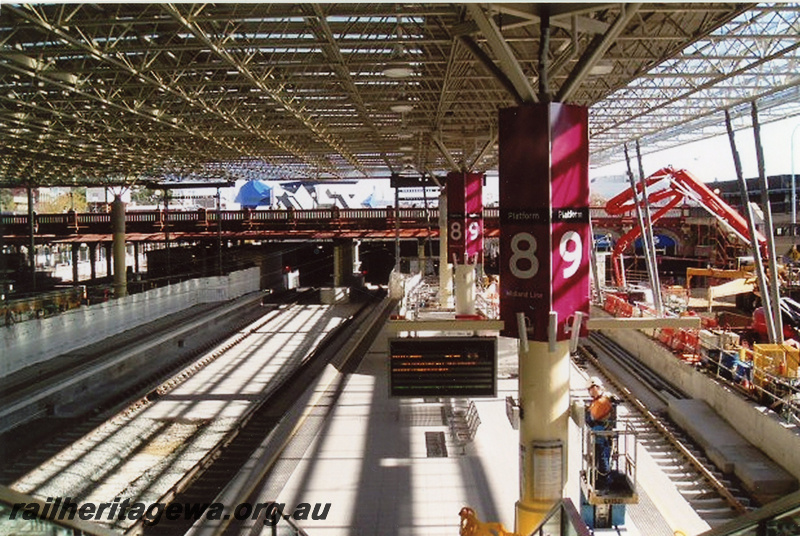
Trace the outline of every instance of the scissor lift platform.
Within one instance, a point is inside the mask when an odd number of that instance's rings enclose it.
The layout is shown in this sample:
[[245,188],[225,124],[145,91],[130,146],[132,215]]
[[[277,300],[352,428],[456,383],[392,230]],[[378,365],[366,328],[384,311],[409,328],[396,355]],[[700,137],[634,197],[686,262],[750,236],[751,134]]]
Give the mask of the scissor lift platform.
[[634,504],[638,503],[639,498],[635,488],[635,484],[629,476],[624,475],[617,473],[610,475],[608,485],[601,488],[597,488],[589,484],[586,477],[586,473],[582,471],[581,476],[581,489],[589,505]]

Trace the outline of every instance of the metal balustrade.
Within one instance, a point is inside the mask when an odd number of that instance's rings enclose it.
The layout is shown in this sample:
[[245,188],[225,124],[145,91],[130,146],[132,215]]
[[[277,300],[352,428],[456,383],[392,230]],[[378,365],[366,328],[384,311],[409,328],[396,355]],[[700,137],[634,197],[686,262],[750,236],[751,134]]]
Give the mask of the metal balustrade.
[[[439,209],[419,207],[395,209],[391,207],[343,209],[332,208],[273,210],[253,210],[219,211],[211,209],[202,209],[191,211],[126,211],[126,232],[151,234],[155,232],[216,233],[220,221],[225,232],[250,231],[276,232],[301,230],[305,232],[391,230],[395,228],[398,219],[402,228],[411,230],[430,229],[438,230]],[[62,214],[34,214],[34,234],[61,237],[79,234],[111,234],[111,213],[66,213]],[[30,236],[30,228],[27,214],[0,214],[4,236],[21,238]],[[625,225],[626,219],[605,217],[605,209],[593,207],[590,212],[596,226],[602,228]],[[499,207],[485,207],[483,213],[487,235],[499,229]],[[694,214],[693,210],[682,208],[673,210],[662,222],[667,227],[682,224],[684,218]],[[783,223],[775,226],[776,236],[800,236],[800,226]]]

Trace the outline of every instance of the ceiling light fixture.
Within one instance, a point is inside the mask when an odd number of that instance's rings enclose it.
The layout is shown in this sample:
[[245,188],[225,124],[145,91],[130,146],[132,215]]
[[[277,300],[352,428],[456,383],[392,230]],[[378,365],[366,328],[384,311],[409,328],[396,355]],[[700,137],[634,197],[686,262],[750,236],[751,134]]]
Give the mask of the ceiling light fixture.
[[589,71],[589,75],[607,75],[613,72],[614,68],[613,63],[603,62],[599,62],[592,66]]
[[402,79],[410,77],[414,74],[414,70],[411,65],[406,51],[402,42],[404,33],[402,28],[403,18],[398,16],[395,32],[397,40],[394,45],[389,60],[385,65],[382,71],[383,75],[391,79]]
[[414,74],[414,70],[407,63],[398,62],[394,63],[388,63],[381,73],[388,78],[395,79],[402,79],[407,78]]
[[390,110],[396,113],[406,113],[411,111],[415,108],[412,104],[405,102],[394,104],[390,106]]

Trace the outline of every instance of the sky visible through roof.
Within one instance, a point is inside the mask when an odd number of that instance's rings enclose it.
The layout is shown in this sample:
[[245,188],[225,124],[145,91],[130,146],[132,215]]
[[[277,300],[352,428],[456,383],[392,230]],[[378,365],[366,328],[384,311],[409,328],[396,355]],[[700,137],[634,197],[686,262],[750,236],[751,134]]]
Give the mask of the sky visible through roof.
[[[670,165],[677,169],[686,169],[705,182],[735,180],[736,176],[730,144],[727,136],[718,136],[695,142],[650,154],[646,154],[642,157],[645,174],[651,173],[663,167]],[[800,174],[800,116],[761,125],[761,137],[767,176],[793,173],[791,153],[794,152],[794,173]],[[743,173],[746,178],[757,177],[758,171],[753,129],[749,128],[735,132],[735,140],[742,164]],[[603,178],[625,174],[627,169],[625,162],[621,161],[614,164],[590,168],[590,175],[594,189],[597,185],[605,192],[611,189],[615,193],[609,184],[607,188],[602,185]],[[629,147],[634,173],[638,178],[638,165],[635,159],[635,148]]]

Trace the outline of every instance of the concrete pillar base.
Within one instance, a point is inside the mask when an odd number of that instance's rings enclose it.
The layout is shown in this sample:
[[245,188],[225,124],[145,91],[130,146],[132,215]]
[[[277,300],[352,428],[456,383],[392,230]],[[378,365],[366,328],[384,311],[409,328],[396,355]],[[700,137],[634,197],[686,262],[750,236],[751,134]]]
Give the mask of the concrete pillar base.
[[476,311],[475,304],[476,293],[475,290],[475,265],[465,265],[457,264],[455,267],[455,282],[456,314],[469,315],[474,315]]
[[440,256],[439,281],[439,305],[443,308],[448,308],[451,304],[453,286],[452,282],[453,274],[452,265],[442,261]]
[[524,503],[518,500],[515,504],[515,527],[514,532],[517,534],[531,534],[539,525],[556,502],[550,501],[534,501]]

